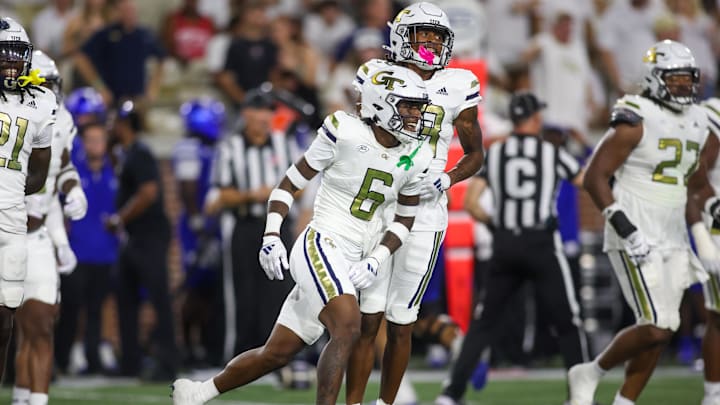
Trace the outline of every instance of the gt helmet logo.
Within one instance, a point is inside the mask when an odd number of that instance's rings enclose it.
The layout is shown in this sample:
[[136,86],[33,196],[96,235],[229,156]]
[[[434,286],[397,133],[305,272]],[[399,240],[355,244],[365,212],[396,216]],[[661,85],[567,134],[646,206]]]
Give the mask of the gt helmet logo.
[[376,85],[384,85],[386,90],[391,91],[395,90],[396,83],[398,87],[405,87],[405,81],[396,77],[392,77],[393,72],[391,71],[381,70],[373,75],[371,79],[372,83]]

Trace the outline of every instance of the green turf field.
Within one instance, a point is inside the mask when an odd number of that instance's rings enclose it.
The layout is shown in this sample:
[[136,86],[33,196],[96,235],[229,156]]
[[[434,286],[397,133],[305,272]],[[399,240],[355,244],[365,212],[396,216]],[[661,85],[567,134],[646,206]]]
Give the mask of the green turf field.
[[[170,391],[166,385],[118,385],[92,388],[59,386],[51,388],[50,403],[54,405],[87,404],[118,405],[139,404],[171,404]],[[565,398],[565,386],[563,381],[557,379],[549,380],[533,380],[513,379],[509,380],[491,380],[485,390],[479,393],[470,390],[467,404],[488,405],[561,405]],[[703,390],[701,374],[687,376],[658,376],[652,379],[644,394],[636,404],[640,405],[700,405]],[[256,405],[273,404],[314,404],[314,391],[289,391],[279,390],[268,384],[255,384],[224,395],[221,399],[210,402],[214,404]],[[432,404],[440,388],[440,382],[416,383],[414,385],[422,404]],[[610,404],[620,381],[615,376],[607,379],[599,388],[597,399],[602,404]],[[4,388],[0,393],[0,403],[10,403],[10,389]],[[378,388],[377,383],[371,383],[367,393],[376,393]]]

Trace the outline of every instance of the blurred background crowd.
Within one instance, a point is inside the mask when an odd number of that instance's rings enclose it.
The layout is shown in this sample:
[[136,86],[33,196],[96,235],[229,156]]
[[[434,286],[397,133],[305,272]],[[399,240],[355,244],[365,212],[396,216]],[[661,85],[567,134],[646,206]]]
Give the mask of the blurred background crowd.
[[[286,169],[309,144],[323,116],[336,110],[356,111],[351,83],[358,66],[370,58],[383,58],[389,22],[407,2],[387,0],[0,0],[0,14],[15,18],[27,28],[34,46],[55,59],[62,73],[66,103],[80,129],[73,154],[90,206],[86,219],[68,224],[70,240],[80,263],[74,273],[62,277],[62,312],[57,326],[56,359],[61,373],[108,373],[169,380],[182,368],[219,366],[234,354],[264,342],[292,280],[268,282],[257,263],[267,197]],[[547,133],[583,160],[607,126],[608,111],[618,96],[635,91],[643,71],[638,56],[660,39],[675,39],[690,47],[702,72],[701,98],[717,94],[720,57],[720,0],[443,0],[435,2],[448,13],[455,33],[454,63],[472,69],[482,81],[481,121],[486,145],[512,131],[507,105],[512,91],[529,88],[549,105],[544,113]],[[418,324],[418,343],[413,350],[426,353],[430,367],[444,367],[454,340],[468,324],[478,278],[492,250],[490,231],[464,210],[466,185],[459,184],[450,195],[452,213],[444,250],[426,297],[426,315]],[[585,328],[601,348],[615,331],[632,321],[600,249],[602,219],[583,194],[569,188],[559,202],[560,224],[584,310]],[[114,159],[111,133],[100,122],[129,100],[137,117],[127,129],[147,144],[157,160],[158,202],[152,214],[168,222],[168,243],[164,243],[164,222],[144,217],[124,230],[107,220],[116,212],[115,199],[119,180],[113,166],[125,164]],[[531,365],[551,361],[556,351],[542,320],[534,317],[531,288],[516,300],[519,320],[492,359],[497,364]],[[703,320],[701,291],[690,290],[676,352],[678,361],[692,365],[700,350],[696,340]],[[309,188],[296,208],[286,236],[290,242],[312,215],[313,188]],[[142,271],[129,272],[134,262],[118,264],[118,249],[140,233],[147,239],[137,247]],[[297,368],[312,363],[312,350],[296,362]],[[472,196],[489,211],[488,196]],[[456,144],[456,159],[463,150]]]

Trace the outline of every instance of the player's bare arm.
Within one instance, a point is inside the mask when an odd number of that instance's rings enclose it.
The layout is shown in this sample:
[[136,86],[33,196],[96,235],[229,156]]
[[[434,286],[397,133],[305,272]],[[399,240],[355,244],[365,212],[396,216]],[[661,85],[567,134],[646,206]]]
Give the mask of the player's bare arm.
[[[297,177],[291,174],[285,176],[276,188],[278,190],[282,190],[287,192],[294,196],[298,192],[303,189],[308,182],[319,172],[311,168],[303,156],[294,166],[298,174],[302,176],[302,179],[299,178],[294,181],[289,177]],[[283,218],[289,213],[290,206],[278,200],[271,200],[269,203],[268,213],[273,212],[280,214]]]
[[482,207],[479,202],[479,197],[487,187],[487,182],[484,178],[478,177],[474,177],[469,181],[468,188],[465,194],[464,207],[465,209],[476,221],[487,224],[491,222],[491,217]]
[[42,189],[46,181],[51,157],[51,149],[49,146],[45,148],[34,148],[30,155],[28,165],[28,172],[26,180],[25,194],[28,195],[36,193]]
[[451,181],[451,185],[459,182],[477,173],[484,163],[484,152],[482,144],[482,132],[477,119],[478,112],[477,107],[472,107],[464,110],[458,115],[454,122],[461,145],[464,151],[464,156],[457,162],[456,166],[447,173]]
[[589,162],[583,183],[584,188],[588,191],[594,203],[601,210],[612,204],[614,200],[609,182],[615,171],[619,168],[642,139],[643,129],[641,122],[634,124],[621,123],[607,132]]
[[693,224],[701,220],[701,212],[707,200],[716,194],[708,179],[708,171],[715,166],[720,148],[720,143],[715,135],[710,134],[707,138],[700,155],[697,169],[688,180],[687,216],[688,224]]

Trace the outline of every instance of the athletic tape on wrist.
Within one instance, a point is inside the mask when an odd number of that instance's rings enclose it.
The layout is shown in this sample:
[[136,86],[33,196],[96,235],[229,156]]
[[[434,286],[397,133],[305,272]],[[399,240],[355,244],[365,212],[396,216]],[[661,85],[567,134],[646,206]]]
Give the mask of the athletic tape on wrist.
[[410,230],[406,226],[401,223],[397,222],[392,222],[388,227],[387,231],[392,233],[396,235],[401,242],[404,242],[407,238],[409,234]]
[[276,212],[269,212],[266,217],[266,225],[265,229],[264,234],[275,233],[279,234],[284,219],[282,215]]
[[399,216],[406,217],[415,217],[418,210],[418,206],[416,205],[406,205],[398,203],[396,207],[395,214]]
[[286,175],[291,182],[296,188],[300,189],[304,189],[308,184],[309,180],[304,177],[299,171],[293,163],[286,172]]
[[73,168],[67,169],[59,174],[57,180],[57,184],[59,189],[66,182],[70,180],[75,180],[79,183],[80,183],[80,179],[78,173],[75,169],[73,166]]
[[268,201],[268,207],[272,201],[276,201],[281,202],[288,206],[288,210],[293,205],[294,199],[293,195],[289,192],[283,189],[275,188],[270,194]]
[[373,250],[373,252],[368,256],[378,261],[378,265],[380,265],[386,260],[390,257],[391,253],[388,247],[384,245],[381,244]]

